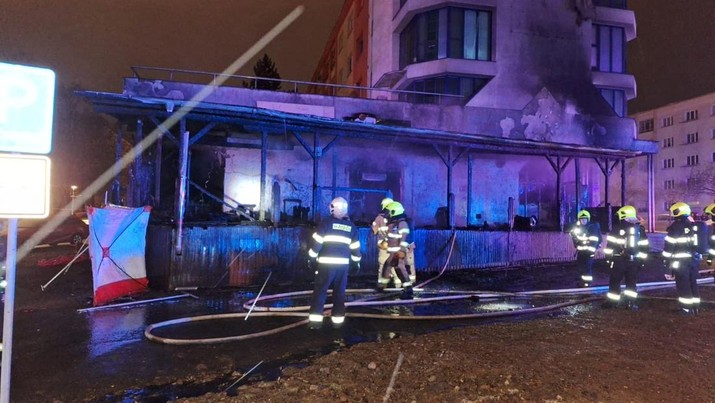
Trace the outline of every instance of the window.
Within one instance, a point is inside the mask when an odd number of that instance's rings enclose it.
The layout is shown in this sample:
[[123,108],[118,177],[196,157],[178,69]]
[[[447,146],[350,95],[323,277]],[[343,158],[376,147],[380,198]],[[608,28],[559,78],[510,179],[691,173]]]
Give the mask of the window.
[[715,139],[715,128],[714,128],[711,130],[712,134],[712,139]]
[[715,152],[713,152],[712,157],[712,162],[715,162]]
[[591,66],[593,70],[607,72],[621,73],[625,72],[625,39],[624,28],[618,27],[594,24],[592,28],[592,37]]
[[692,111],[687,111],[685,114],[685,121],[693,121],[698,119],[698,111],[696,110],[690,110]]
[[662,122],[661,127],[668,127],[673,125],[673,117],[671,116],[663,118],[662,117]]
[[675,180],[671,179],[672,180],[666,180],[664,183],[664,189],[667,190],[671,190],[675,188]]
[[647,119],[645,120],[639,121],[639,133],[650,132],[654,130],[654,121],[651,117],[651,119]]
[[400,34],[400,68],[414,63],[447,58],[453,58],[475,60],[491,60],[491,12],[488,11],[449,7],[417,14]]
[[673,147],[674,142],[674,138],[672,137],[668,138],[663,139],[663,148],[666,148]]
[[686,165],[689,166],[695,166],[699,164],[699,156],[697,155],[690,155],[692,156],[687,156],[686,161]]
[[687,133],[686,138],[686,144],[688,144],[697,143],[699,137],[698,132],[695,132],[691,133]]
[[675,166],[675,160],[674,158],[670,158],[668,159],[664,159],[663,162],[663,168],[666,169],[674,168]]
[[[466,77],[454,76],[443,76],[414,81],[406,89],[407,91],[424,92],[430,94],[400,94],[400,100],[415,103],[440,103],[463,104],[486,85],[489,80],[485,78]],[[463,97],[440,97],[432,94],[440,94],[459,95]]]
[[611,106],[618,116],[622,117],[627,116],[627,109],[626,107],[627,103],[625,100],[625,93],[623,90],[605,89],[601,89],[600,92],[603,97],[609,104]]
[[715,106],[714,104],[711,108],[711,116],[715,116]]

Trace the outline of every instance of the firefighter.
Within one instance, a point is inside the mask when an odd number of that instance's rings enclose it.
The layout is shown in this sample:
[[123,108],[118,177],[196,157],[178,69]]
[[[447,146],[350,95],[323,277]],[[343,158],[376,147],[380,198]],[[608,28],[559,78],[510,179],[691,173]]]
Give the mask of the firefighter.
[[580,273],[579,285],[582,287],[587,287],[591,285],[593,281],[593,276],[592,271],[595,253],[600,245],[602,239],[599,223],[590,223],[591,215],[587,210],[581,210],[577,216],[578,221],[571,231],[571,235],[573,243],[577,251],[577,263]]
[[624,307],[633,310],[639,309],[636,303],[638,295],[636,287],[638,270],[645,262],[648,256],[649,244],[644,227],[640,223],[636,214],[636,210],[633,206],[627,205],[620,208],[617,212],[619,222],[607,237],[607,244],[604,251],[610,271],[609,280],[609,290],[607,294],[607,300],[603,306],[607,307],[616,306],[621,303],[620,285],[621,281],[625,276],[625,290],[623,294],[625,301]]
[[[388,243],[387,236],[389,217],[389,213],[386,208],[391,202],[392,204],[394,200],[390,198],[384,198],[381,202],[381,212],[376,216],[371,225],[371,228],[376,237],[378,250],[378,267],[377,276],[379,285],[382,272],[389,255],[387,251],[387,245]],[[395,288],[402,288],[402,283],[400,279],[392,268],[390,273],[390,277],[394,283]]]
[[386,206],[390,216],[387,235],[388,245],[387,244],[388,259],[378,283],[378,289],[383,290],[389,282],[390,278],[390,272],[393,268],[398,275],[402,277],[403,285],[403,298],[412,298],[413,293],[411,277],[406,267],[406,258],[409,245],[407,241],[407,237],[409,233],[409,225],[406,219],[403,206],[398,202],[393,202]]
[[713,259],[715,259],[715,203],[709,205],[704,209],[704,213],[706,221],[707,227],[709,228],[708,247],[708,252],[707,263],[712,266]]
[[327,295],[328,288],[332,286],[333,296],[333,305],[331,313],[331,320],[334,326],[338,327],[344,322],[345,314],[345,293],[347,282],[348,270],[351,266],[359,268],[361,257],[360,245],[357,228],[348,218],[348,203],[344,198],[338,197],[331,201],[329,208],[331,216],[320,223],[312,237],[312,245],[309,251],[310,260],[309,265],[316,268],[313,294],[309,317],[309,328],[314,329],[321,328],[323,320],[323,309]]
[[678,202],[670,206],[670,213],[674,220],[667,230],[664,248],[662,254],[668,267],[675,277],[678,299],[683,315],[697,315],[700,303],[700,298],[697,284],[698,268],[701,256],[697,249],[698,245],[698,234],[697,227],[690,217],[691,209],[686,203]]

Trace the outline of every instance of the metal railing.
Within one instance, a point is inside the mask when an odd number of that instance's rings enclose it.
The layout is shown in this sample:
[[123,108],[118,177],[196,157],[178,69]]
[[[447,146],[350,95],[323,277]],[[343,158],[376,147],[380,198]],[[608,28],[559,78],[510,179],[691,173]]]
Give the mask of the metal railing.
[[275,91],[298,93],[369,99],[383,99],[394,100],[395,95],[401,100],[420,97],[428,99],[433,99],[437,102],[422,102],[432,104],[449,104],[456,105],[466,103],[465,97],[460,95],[414,91],[387,89],[381,89],[369,87],[314,82],[271,78],[241,75],[228,75],[212,72],[145,66],[131,66],[135,78],[146,80],[162,80],[215,86],[218,78],[227,80],[221,85],[230,87],[260,89],[269,89],[276,84],[281,87]]

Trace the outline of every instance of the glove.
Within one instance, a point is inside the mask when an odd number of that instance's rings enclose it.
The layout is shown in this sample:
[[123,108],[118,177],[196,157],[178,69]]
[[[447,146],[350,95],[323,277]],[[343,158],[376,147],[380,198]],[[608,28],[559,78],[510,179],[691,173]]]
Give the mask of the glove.
[[360,273],[361,267],[360,262],[356,262],[352,261],[351,262],[349,266],[349,272],[354,275],[356,275]]

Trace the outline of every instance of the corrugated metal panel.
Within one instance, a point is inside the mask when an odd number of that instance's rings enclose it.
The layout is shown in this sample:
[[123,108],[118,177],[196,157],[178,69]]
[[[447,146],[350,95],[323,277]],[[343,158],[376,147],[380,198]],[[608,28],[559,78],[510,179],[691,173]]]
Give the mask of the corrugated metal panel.
[[[176,257],[173,252],[173,228],[153,225],[149,228],[147,259],[148,274],[153,285],[169,289],[185,286],[209,287],[254,285],[263,283],[269,271],[273,272],[272,281],[304,280],[313,277],[307,268],[307,251],[312,229],[307,227],[290,227],[280,228],[248,226],[185,227],[183,242],[183,254]],[[494,232],[457,230],[453,249],[446,270],[472,269],[519,264],[553,262],[573,260],[574,250],[568,234],[557,232]],[[451,242],[452,230],[418,229],[413,233],[416,245],[415,258],[418,271],[438,271],[446,264]],[[376,239],[369,228],[360,228],[359,234],[363,253],[362,274],[377,273],[377,256]]]

